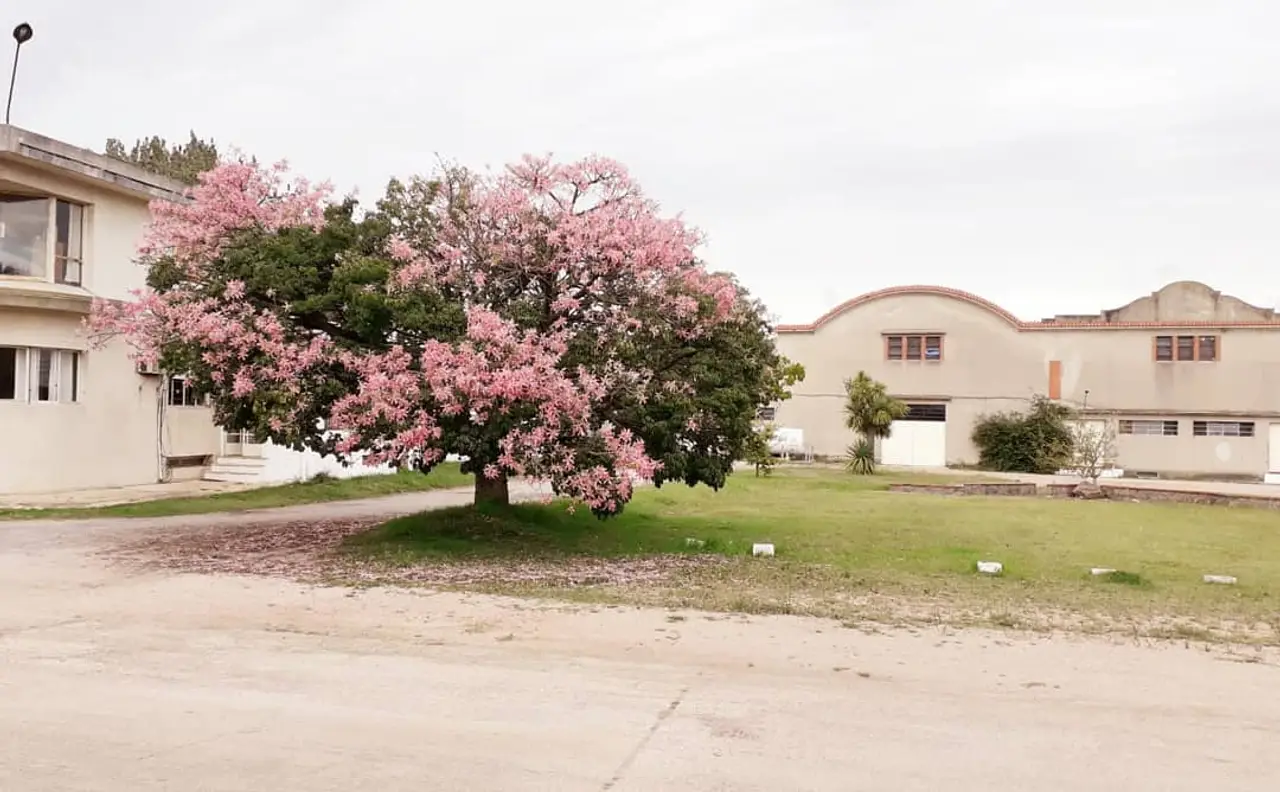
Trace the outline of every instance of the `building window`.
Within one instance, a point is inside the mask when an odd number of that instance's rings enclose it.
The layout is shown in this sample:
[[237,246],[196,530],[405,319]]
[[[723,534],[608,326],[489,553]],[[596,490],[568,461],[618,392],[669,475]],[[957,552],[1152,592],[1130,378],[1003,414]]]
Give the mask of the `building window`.
[[762,407],[757,410],[756,420],[770,422],[775,420],[776,414],[776,407]]
[[49,228],[49,202],[48,198],[0,194],[0,275],[13,275],[46,279],[48,250],[47,243]]
[[1212,362],[1218,360],[1218,337],[1214,335],[1182,335],[1178,336],[1155,336],[1154,353],[1157,362]]
[[947,404],[907,404],[908,411],[902,420],[909,421],[945,422],[947,418]]
[[206,406],[208,399],[200,396],[187,378],[183,376],[172,376],[169,380],[167,403],[171,406],[193,407]]
[[1172,436],[1178,436],[1179,422],[1175,420],[1120,420],[1118,431],[1121,435]]
[[26,358],[25,354],[26,350],[10,347],[0,347],[0,400],[17,400],[24,391],[25,385],[25,378],[24,374]]
[[0,347],[0,400],[40,403],[72,403],[80,401],[81,354],[77,351],[42,348]]
[[82,282],[82,245],[84,208],[80,205],[58,200],[55,204],[54,280],[58,283],[79,286]]
[[887,360],[915,360],[940,361],[943,356],[943,336],[939,334],[925,335],[885,335],[885,344],[886,356]]
[[1193,426],[1193,436],[1223,437],[1237,437],[1250,438],[1255,436],[1255,422],[1194,421]]
[[[53,282],[79,286],[82,281],[84,206],[57,199],[0,193],[0,275],[31,277],[48,280],[51,273]],[[52,271],[49,258],[52,250]],[[48,244],[51,237],[53,241],[52,247]]]

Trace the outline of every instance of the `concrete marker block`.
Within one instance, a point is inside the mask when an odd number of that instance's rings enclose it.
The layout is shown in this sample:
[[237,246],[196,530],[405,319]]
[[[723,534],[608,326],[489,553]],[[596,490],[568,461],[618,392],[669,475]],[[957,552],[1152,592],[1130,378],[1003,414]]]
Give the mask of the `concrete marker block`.
[[771,543],[754,543],[752,547],[752,555],[755,557],[773,557],[775,554],[775,546]]
[[979,573],[991,575],[998,575],[1002,573],[1003,569],[1002,563],[998,561],[977,561],[977,568]]
[[1096,576],[1108,575],[1116,572],[1117,570],[1113,568],[1095,567],[1090,570],[1091,575]]
[[1238,582],[1236,576],[1222,575],[1207,574],[1203,576],[1203,582],[1210,584],[1215,584],[1234,585]]

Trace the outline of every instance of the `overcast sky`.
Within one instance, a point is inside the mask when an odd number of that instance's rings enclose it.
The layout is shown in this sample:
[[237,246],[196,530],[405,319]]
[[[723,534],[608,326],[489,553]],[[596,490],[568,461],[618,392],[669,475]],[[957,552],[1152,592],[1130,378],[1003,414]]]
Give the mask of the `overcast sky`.
[[199,4],[161,0],[10,0],[5,25],[29,20],[37,32],[23,52],[12,123],[100,151],[106,137],[184,136],[189,129],[270,160],[287,157],[297,170],[375,199],[390,176],[428,171],[438,154],[475,166],[499,166],[525,152],[610,155],[626,163],[653,197],[707,232],[712,266],[733,271],[786,322],[809,321],[844,298],[902,282],[941,284],[976,292],[1027,318],[1116,307],[1174,279],[1195,279],[1258,304],[1280,303],[1280,1],[1258,0],[659,0],[625,3],[596,0],[472,0],[462,4],[412,0],[228,0]]

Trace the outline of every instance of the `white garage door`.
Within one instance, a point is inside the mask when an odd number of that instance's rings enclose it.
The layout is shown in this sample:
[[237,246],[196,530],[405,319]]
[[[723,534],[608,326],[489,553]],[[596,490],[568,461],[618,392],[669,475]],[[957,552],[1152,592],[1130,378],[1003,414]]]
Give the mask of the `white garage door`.
[[909,404],[910,411],[906,417],[893,423],[890,436],[881,440],[881,463],[887,465],[922,467],[944,467],[946,463],[946,404]]

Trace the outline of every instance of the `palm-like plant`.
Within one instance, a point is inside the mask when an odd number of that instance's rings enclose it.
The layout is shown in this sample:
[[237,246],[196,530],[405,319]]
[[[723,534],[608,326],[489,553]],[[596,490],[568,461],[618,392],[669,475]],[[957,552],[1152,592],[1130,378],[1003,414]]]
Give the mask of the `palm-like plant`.
[[864,371],[859,371],[854,378],[845,382],[846,397],[845,410],[845,425],[858,435],[860,441],[849,447],[847,467],[852,472],[860,474],[872,474],[875,470],[874,447],[876,438],[884,438],[890,435],[893,421],[903,418],[909,412],[906,404],[888,395],[884,384],[873,379]]

